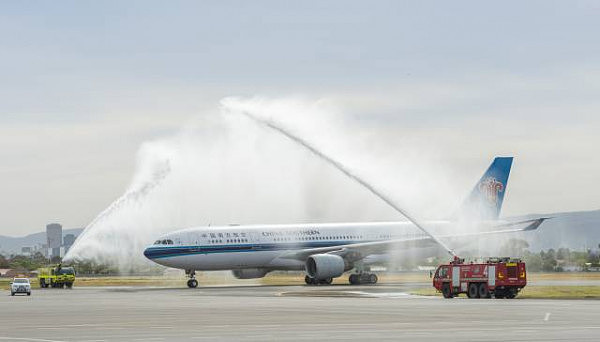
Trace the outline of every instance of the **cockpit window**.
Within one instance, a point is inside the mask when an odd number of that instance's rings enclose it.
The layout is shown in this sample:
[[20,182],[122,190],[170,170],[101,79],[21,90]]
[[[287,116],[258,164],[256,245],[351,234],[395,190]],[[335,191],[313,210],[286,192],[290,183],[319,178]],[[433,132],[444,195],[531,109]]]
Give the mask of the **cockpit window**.
[[74,269],[71,267],[62,267],[58,273],[60,275],[74,275]]
[[443,266],[438,269],[436,276],[436,278],[446,278],[448,275],[449,268],[447,266]]
[[172,245],[174,244],[173,240],[167,239],[163,240],[158,240],[153,243],[156,245]]

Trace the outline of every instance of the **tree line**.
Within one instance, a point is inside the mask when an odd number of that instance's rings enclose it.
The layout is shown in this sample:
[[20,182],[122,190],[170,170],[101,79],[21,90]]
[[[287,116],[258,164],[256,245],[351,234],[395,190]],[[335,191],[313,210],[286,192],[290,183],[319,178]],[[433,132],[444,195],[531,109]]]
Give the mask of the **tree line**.
[[[6,268],[15,269],[21,271],[34,271],[47,266],[61,263],[62,261],[60,257],[55,257],[49,259],[39,252],[37,252],[30,256],[22,255],[13,255],[6,257],[0,254],[0,268]],[[68,265],[75,267],[77,274],[84,275],[111,275],[118,274],[118,270],[116,267],[92,261],[81,261]]]
[[583,251],[572,250],[568,248],[563,248],[543,250],[536,252],[529,251],[529,244],[524,240],[512,238],[508,240],[501,246],[500,251],[501,256],[514,256],[519,257],[526,263],[528,271],[560,272],[573,268],[586,271],[593,267],[600,267],[600,254],[599,250],[590,249]]

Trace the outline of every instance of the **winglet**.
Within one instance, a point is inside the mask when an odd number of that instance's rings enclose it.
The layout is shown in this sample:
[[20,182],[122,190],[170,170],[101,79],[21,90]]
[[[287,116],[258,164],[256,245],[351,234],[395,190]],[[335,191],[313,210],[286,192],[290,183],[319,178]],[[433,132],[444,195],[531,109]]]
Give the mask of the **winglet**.
[[552,217],[541,217],[543,218],[538,218],[532,221],[533,222],[524,228],[523,227],[523,231],[528,231],[537,230],[538,228],[545,220],[552,219]]

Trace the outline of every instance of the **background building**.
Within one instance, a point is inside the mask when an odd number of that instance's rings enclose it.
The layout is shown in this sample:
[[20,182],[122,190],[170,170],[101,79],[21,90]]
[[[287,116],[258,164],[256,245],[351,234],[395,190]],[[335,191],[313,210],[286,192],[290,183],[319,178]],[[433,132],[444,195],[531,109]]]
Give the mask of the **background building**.
[[62,226],[57,223],[51,223],[46,226],[47,245],[49,250],[49,256],[50,258],[58,256],[60,257],[61,248],[63,240],[62,231]]
[[76,238],[76,235],[72,234],[66,234],[63,239],[64,252],[67,253],[70,248],[74,243]]

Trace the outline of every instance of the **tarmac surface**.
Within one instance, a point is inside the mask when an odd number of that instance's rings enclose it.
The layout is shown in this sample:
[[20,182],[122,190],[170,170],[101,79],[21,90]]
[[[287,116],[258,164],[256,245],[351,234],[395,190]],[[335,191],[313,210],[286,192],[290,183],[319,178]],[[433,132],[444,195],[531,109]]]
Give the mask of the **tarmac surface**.
[[114,287],[34,290],[32,297],[20,296],[11,297],[8,291],[0,291],[0,341],[113,341],[278,340],[300,341],[309,340],[392,340],[425,341],[442,339],[448,341],[598,341],[600,337],[600,300],[577,300],[475,299],[457,298],[448,300],[438,297],[420,297],[407,294],[409,289],[402,285],[381,285],[373,286],[233,286],[188,288]]

